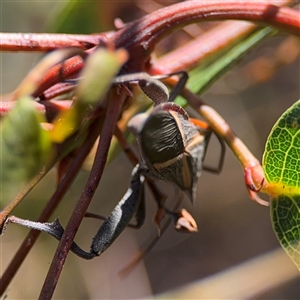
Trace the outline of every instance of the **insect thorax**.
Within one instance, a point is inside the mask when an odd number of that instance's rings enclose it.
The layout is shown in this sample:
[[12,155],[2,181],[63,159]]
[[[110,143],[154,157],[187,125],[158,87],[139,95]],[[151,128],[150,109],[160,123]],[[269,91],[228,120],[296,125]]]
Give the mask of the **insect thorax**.
[[159,179],[171,182],[175,184],[186,193],[192,201],[195,197],[196,183],[201,173],[202,167],[202,163],[206,146],[205,133],[201,132],[198,128],[183,116],[174,111],[167,111],[161,110],[149,115],[140,134],[140,145],[143,158],[147,166],[151,172],[151,175]]

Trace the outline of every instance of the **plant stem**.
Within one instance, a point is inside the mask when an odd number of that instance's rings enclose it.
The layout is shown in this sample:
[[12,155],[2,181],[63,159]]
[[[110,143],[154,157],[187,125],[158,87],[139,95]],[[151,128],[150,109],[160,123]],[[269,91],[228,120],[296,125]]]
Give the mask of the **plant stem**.
[[[91,127],[86,141],[79,151],[77,155],[66,174],[62,180],[58,185],[56,190],[44,209],[39,217],[37,221],[40,222],[45,222],[49,219],[74,180],[80,170],[82,164],[88,154],[100,132],[102,123],[102,119],[98,119],[101,121],[95,122]],[[16,253],[4,273],[0,281],[0,295],[3,295],[9,284],[29,252],[35,243],[41,232],[36,230],[31,230],[26,237]]]
[[[160,57],[158,61],[154,63],[149,71],[150,74],[163,74],[170,73],[182,70],[190,70],[201,64],[202,65],[208,60],[212,60],[216,52],[225,51],[230,48],[238,42],[252,33],[258,26],[250,22],[236,21],[229,21],[220,22],[220,24],[205,32],[198,37],[178,48]],[[270,4],[273,2],[278,6],[282,7],[294,3],[291,0],[278,0],[275,2],[270,0]],[[186,55],[187,52],[190,55]]]
[[[300,37],[300,16],[297,10],[287,7],[280,7],[272,4],[272,1],[259,2],[239,1],[215,1],[191,1],[183,2],[160,9],[125,26],[117,32],[104,34],[107,45],[114,45],[115,48],[125,48],[129,53],[130,57],[127,63],[123,68],[123,72],[128,73],[143,71],[147,70],[150,66],[149,62],[151,53],[158,42],[169,34],[189,24],[204,21],[210,21],[230,19],[241,20],[246,20],[273,26],[281,30],[285,30]],[[82,69],[84,62],[78,57],[74,57],[57,66],[45,76],[34,96],[38,97],[47,89],[61,80],[61,77],[67,78],[78,73]],[[85,52],[88,53],[93,52],[95,48],[91,48]],[[74,45],[72,41],[68,44],[67,39],[65,44]],[[78,34],[74,39],[78,41]],[[12,43],[11,50],[14,50]],[[68,35],[69,39],[73,35]],[[278,3],[281,5],[282,1]]]
[[245,37],[253,32],[257,26],[251,23],[238,21],[225,21],[205,32],[198,37],[166,54],[154,62],[149,71],[152,74],[157,74],[170,73],[182,70],[188,71],[201,64],[206,63],[214,58],[217,53],[224,52]]
[[95,192],[103,173],[111,140],[121,109],[123,103],[126,97],[124,94],[118,97],[114,88],[109,95],[109,100],[106,114],[96,155],[93,166],[83,192],[80,197],[75,207],[56,251],[40,294],[39,299],[51,299],[55,289],[68,253],[77,231]]
[[44,51],[42,52],[68,47],[78,47],[84,49],[84,50],[93,47],[97,45],[104,46],[106,38],[106,34],[87,35],[67,34],[49,34],[41,33],[43,34],[31,33],[0,33],[0,51],[27,51],[31,52],[36,51]]
[[228,19],[241,20],[245,20],[270,25],[282,30],[286,30],[300,37],[300,16],[298,11],[288,7],[279,7],[269,2],[243,1],[186,1],[160,9],[136,21],[129,24],[117,32],[112,38],[116,48],[123,47],[128,50],[129,54],[133,54],[130,58],[126,65],[127,70],[137,72],[148,66],[149,68],[149,56],[158,42],[167,35],[189,24],[204,21],[212,21]]
[[213,108],[208,105],[199,97],[186,88],[182,92],[182,96],[186,98],[191,106],[202,115],[209,124],[213,131],[221,137],[226,143],[230,148],[241,164],[244,171],[246,185],[249,193],[250,198],[261,205],[268,206],[268,202],[264,201],[257,195],[257,191],[254,191],[248,186],[254,184],[253,188],[260,187],[257,189],[263,192],[269,187],[265,179],[264,181],[264,173],[261,165],[259,161],[242,141],[240,138],[238,138],[228,124],[219,113],[216,112]]

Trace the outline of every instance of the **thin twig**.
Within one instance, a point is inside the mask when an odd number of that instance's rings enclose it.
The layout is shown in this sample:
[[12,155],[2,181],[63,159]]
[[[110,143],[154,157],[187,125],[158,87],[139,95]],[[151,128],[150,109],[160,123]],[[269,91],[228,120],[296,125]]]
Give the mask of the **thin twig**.
[[49,34],[41,33],[43,34],[33,33],[0,33],[0,51],[27,51],[31,52],[36,51],[44,51],[42,52],[68,47],[78,47],[84,49],[84,50],[93,47],[97,45],[104,46],[107,38],[105,33],[93,35],[67,34]]
[[[268,184],[266,180],[264,180],[264,173],[261,165],[259,161],[242,141],[240,138],[238,138],[229,125],[218,112],[208,105],[198,96],[193,93],[188,89],[184,88],[182,92],[182,96],[186,98],[191,106],[198,112],[202,115],[216,134],[222,138],[230,148],[234,154],[240,162],[243,168],[245,176],[245,180],[247,185],[252,184],[259,187],[259,191],[263,192],[268,190]],[[268,202],[260,198],[257,194],[257,192],[252,192],[248,185],[247,188],[251,199],[260,204],[265,206],[269,206]]]
[[[181,28],[189,24],[203,21],[224,20],[232,19],[239,20],[246,20],[270,25],[282,30],[286,30],[291,33],[300,36],[300,20],[298,11],[288,7],[278,7],[271,2],[227,1],[222,2],[218,1],[207,1],[203,2],[193,1],[188,1],[165,7],[150,14],[134,22],[130,23],[115,33],[110,33],[106,44],[113,45],[117,48],[124,48],[129,51],[130,57],[124,68],[127,72],[136,72],[150,68],[149,60],[150,55],[159,41],[172,32]],[[44,79],[39,88],[34,94],[35,97],[39,96],[47,89],[59,81],[58,75],[62,65],[53,68]],[[79,73],[83,66],[83,61],[78,57],[74,57],[64,63],[62,75],[66,78]],[[95,48],[91,48],[85,52],[88,53],[93,52]]]
[[68,253],[77,231],[95,192],[103,173],[111,140],[117,120],[119,116],[123,103],[126,97],[125,95],[117,96],[115,90],[113,89],[110,94],[106,115],[104,122],[100,140],[93,166],[83,192],[80,197],[75,207],[61,239],[51,264],[41,292],[39,298],[44,300],[51,299],[55,289]]
[[[68,190],[73,181],[76,177],[79,171],[82,164],[89,152],[100,132],[102,123],[103,122],[100,118],[99,120],[90,126],[89,135],[72,163],[69,169],[66,174],[62,180],[58,185],[56,190],[40,215],[37,221],[40,222],[46,222],[50,217],[60,202],[62,198]],[[11,261],[4,273],[0,281],[0,295],[3,295],[8,286],[24,260],[36,241],[41,232],[36,230],[31,230],[26,237]]]

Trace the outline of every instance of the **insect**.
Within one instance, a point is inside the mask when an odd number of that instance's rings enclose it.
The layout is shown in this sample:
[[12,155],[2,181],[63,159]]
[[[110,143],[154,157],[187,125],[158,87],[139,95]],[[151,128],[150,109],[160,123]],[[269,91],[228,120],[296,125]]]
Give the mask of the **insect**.
[[[137,214],[137,227],[143,223],[144,215],[143,209],[144,205],[144,188],[146,180],[161,180],[170,182],[183,191],[191,201],[195,203],[196,193],[196,185],[203,168],[203,162],[211,132],[208,126],[190,118],[185,110],[172,101],[186,83],[187,75],[184,71],[164,76],[152,77],[145,73],[140,73],[117,76],[113,84],[137,83],[145,94],[154,102],[154,107],[150,113],[142,113],[135,116],[130,120],[128,127],[137,139],[140,155],[140,162],[133,168],[130,186],[125,194],[108,217],[103,223],[94,237],[89,252],[84,251],[74,241],[70,250],[84,259],[91,259],[101,254],[111,245],[127,226],[133,217]],[[41,223],[24,220],[11,216],[8,221],[46,232],[59,240],[65,231],[57,219],[52,223]],[[179,75],[180,79],[177,85],[170,93],[165,85],[159,80],[174,75]],[[164,207],[164,203],[158,202],[161,209],[166,213],[176,215],[178,220],[182,216],[174,213]],[[221,170],[224,154],[224,144],[220,143],[223,149],[218,169]],[[181,224],[185,229],[190,225]],[[183,222],[189,222],[187,217]]]

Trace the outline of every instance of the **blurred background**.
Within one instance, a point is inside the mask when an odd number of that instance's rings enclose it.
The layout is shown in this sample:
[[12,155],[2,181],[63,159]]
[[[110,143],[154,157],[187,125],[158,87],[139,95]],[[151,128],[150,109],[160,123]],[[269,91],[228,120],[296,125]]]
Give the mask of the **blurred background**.
[[[160,294],[183,288],[177,296],[183,299],[228,299],[232,298],[251,299],[300,299],[299,277],[296,268],[281,248],[273,232],[268,209],[249,200],[244,183],[243,172],[235,156],[228,149],[222,174],[217,175],[204,172],[198,183],[197,202],[193,207],[186,198],[182,205],[194,216],[200,230],[195,234],[182,234],[175,231],[172,225],[139,265],[123,278],[118,274],[121,269],[127,266],[139,249],[144,247],[158,234],[153,219],[157,207],[147,191],[147,216],[145,224],[140,230],[127,229],[115,243],[102,256],[91,261],[84,261],[70,252],[53,299],[120,299],[151,298],[154,294],[161,298],[175,298],[174,294]],[[272,127],[281,114],[299,98],[299,41],[291,36],[281,34],[268,39],[253,51],[236,67],[216,83],[203,95],[204,99],[224,117],[236,133],[257,157],[261,159],[267,137]],[[114,29],[114,19],[118,17],[128,22],[176,1],[150,1],[92,1],[90,10],[76,9],[65,14],[64,18],[58,19],[59,12],[67,2],[32,1],[1,1],[1,32],[50,32],[59,31],[63,23],[79,33],[99,32]],[[37,299],[58,243],[52,238],[43,233],[34,248],[26,259],[7,292],[7,299]],[[106,169],[89,211],[107,216],[128,188],[132,166],[124,154],[120,154]],[[13,91],[30,69],[38,62],[42,55],[37,53],[7,53],[0,53],[1,71],[1,94]],[[14,214],[20,217],[35,220],[55,188],[56,180],[53,170],[17,208]],[[1,238],[1,274],[3,272],[29,230],[11,224]],[[82,172],[53,216],[52,221],[57,215],[65,226],[88,177],[87,172]],[[87,250],[99,225],[98,220],[85,219],[76,237],[76,242]],[[160,43],[156,52],[158,56],[186,42],[191,37],[185,32],[179,32]],[[206,164],[217,165],[220,150],[217,142],[214,138],[209,146]],[[168,202],[169,208],[174,205],[178,191],[168,184],[160,184],[163,191],[169,195]],[[190,25],[188,30],[200,33],[213,24]],[[69,19],[72,14],[82,15],[81,24],[73,24]]]

